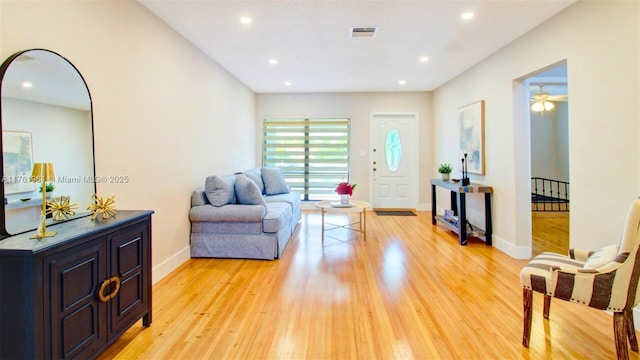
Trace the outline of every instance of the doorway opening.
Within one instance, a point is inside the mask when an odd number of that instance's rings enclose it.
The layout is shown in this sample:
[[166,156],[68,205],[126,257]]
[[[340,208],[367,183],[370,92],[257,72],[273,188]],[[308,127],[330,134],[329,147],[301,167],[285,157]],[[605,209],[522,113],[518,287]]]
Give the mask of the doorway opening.
[[533,257],[545,251],[567,254],[569,247],[570,179],[569,166],[569,128],[567,63],[563,62],[535,74],[525,80],[529,101],[530,167],[531,181],[530,185],[531,195],[531,247]]

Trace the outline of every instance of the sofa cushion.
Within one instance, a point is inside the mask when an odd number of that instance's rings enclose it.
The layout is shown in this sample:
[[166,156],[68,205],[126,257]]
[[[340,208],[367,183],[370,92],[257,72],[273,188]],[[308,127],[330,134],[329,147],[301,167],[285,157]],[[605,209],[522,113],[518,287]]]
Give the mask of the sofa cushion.
[[260,222],[265,215],[266,207],[259,205],[252,205],[230,204],[221,207],[217,207],[209,205],[195,206],[190,209],[189,216],[191,222],[212,222],[216,221],[243,222]]
[[262,193],[255,182],[248,178],[247,176],[241,174],[236,176],[235,181],[235,192],[238,204],[255,205],[261,205],[266,206],[266,202],[262,195]]
[[292,210],[290,205],[285,203],[267,203],[267,209],[266,214],[263,220],[263,231],[266,233],[277,233],[284,226],[288,226],[292,215]]
[[260,192],[264,194],[265,188],[260,168],[253,168],[255,169],[248,170],[243,172],[242,174],[246,175],[246,176],[254,182],[255,182],[258,187],[260,191]]
[[235,178],[233,175],[217,176],[208,176],[205,182],[205,194],[210,203],[215,206],[222,206],[235,203],[235,192],[234,188]]
[[299,209],[301,201],[300,198],[300,194],[295,192],[289,192],[291,193],[265,196],[265,201],[268,203],[278,202],[290,204],[293,210]]
[[193,191],[192,193],[191,202],[191,206],[198,206],[202,205],[209,204],[209,202],[204,191]]
[[286,193],[289,193],[289,188],[281,171],[279,168],[262,168],[262,178],[264,183],[266,195],[274,195]]

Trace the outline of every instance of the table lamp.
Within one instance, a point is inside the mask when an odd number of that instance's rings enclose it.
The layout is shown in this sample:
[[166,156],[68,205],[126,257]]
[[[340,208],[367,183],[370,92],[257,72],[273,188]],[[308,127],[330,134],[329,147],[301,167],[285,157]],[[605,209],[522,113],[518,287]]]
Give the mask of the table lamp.
[[46,232],[46,214],[47,210],[46,191],[46,182],[50,182],[55,181],[55,172],[53,163],[35,163],[34,166],[31,178],[32,182],[41,182],[42,202],[42,206],[40,218],[41,222],[36,234],[32,238],[37,239],[56,236],[57,232]]

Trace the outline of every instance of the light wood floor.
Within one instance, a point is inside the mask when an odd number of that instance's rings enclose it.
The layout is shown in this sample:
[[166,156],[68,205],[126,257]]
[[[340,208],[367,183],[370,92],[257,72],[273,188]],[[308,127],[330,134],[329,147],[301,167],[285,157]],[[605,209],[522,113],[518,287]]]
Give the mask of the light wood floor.
[[[368,211],[368,235],[365,243],[360,233],[346,243],[329,237],[349,237],[343,230],[328,233],[323,246],[320,240],[320,213],[304,212],[302,222],[280,261],[192,259],[153,287],[153,322],[150,328],[135,325],[102,355],[102,359],[428,359],[614,359],[615,352],[611,317],[605,312],[553,299],[550,320],[542,321],[542,295],[534,294],[534,315],[530,350],[522,347],[522,292],[518,272],[527,261],[513,259],[496,249],[472,239],[466,247],[459,246],[455,235],[443,229],[432,226],[429,212],[419,212],[417,217],[384,217]],[[347,221],[341,216],[330,214],[332,222]],[[631,359],[640,359],[637,353],[630,352]]]
[[567,254],[569,249],[569,212],[532,212],[532,254],[534,256],[546,251],[554,252],[562,254]]

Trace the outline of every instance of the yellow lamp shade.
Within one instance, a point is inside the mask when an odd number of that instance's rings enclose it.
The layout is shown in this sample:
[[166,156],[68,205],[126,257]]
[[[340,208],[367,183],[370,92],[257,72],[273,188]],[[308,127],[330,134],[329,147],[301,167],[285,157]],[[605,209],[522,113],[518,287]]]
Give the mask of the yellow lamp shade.
[[55,181],[56,175],[55,177],[55,172],[53,163],[35,163],[33,169],[31,178],[31,182],[43,182],[47,181],[50,182]]

